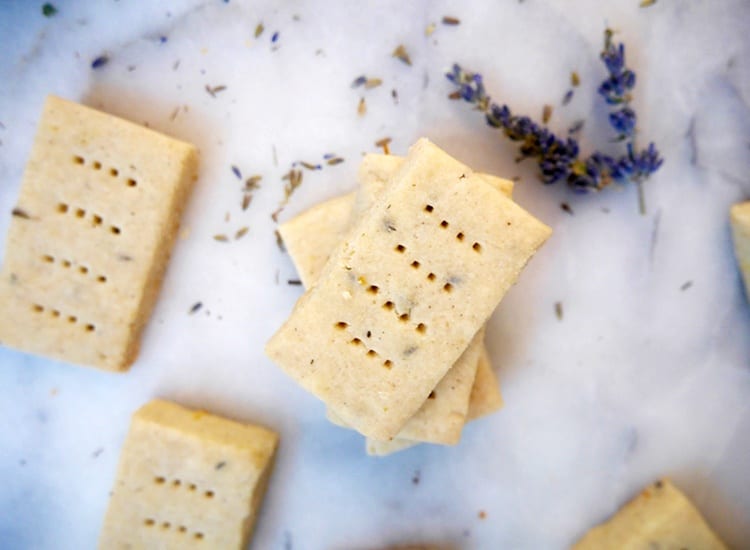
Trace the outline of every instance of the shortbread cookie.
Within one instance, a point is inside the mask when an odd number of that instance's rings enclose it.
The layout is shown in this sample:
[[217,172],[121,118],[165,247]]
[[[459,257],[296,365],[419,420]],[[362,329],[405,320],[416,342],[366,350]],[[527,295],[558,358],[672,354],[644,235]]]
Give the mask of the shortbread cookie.
[[243,549],[247,546],[268,481],[279,437],[269,429],[240,423],[199,411],[192,411],[166,401],[156,400],[144,406],[135,414],[121,454],[117,478],[112,494],[99,544],[100,549],[202,548]]
[[736,258],[745,284],[746,296],[750,299],[750,201],[733,205],[730,211],[730,217]]
[[574,550],[587,550],[614,549],[623,550],[678,549],[724,550],[726,547],[710,528],[699,512],[683,494],[667,480],[662,480],[648,487],[634,499],[628,503],[614,516],[606,522],[592,529],[574,546]]
[[384,196],[366,212],[328,262],[318,283],[299,300],[291,317],[268,342],[267,353],[281,368],[330,406],[337,415],[364,435],[385,440],[393,437],[413,415],[464,350],[538,247],[549,237],[550,230],[463,165],[423,138],[415,145]]
[[[366,156],[359,170],[359,182],[358,201],[353,216],[350,211],[354,200],[354,192],[321,203],[281,225],[278,230],[305,287],[309,288],[317,279],[330,253],[343,238],[349,226],[349,219],[356,219],[383,193],[389,179],[404,162],[403,157],[371,154]],[[478,399],[488,399],[473,406],[489,412],[498,408],[499,388],[477,388],[472,383],[476,370],[472,362],[480,353],[486,356],[481,332],[477,341],[473,341],[436,387],[420,409],[405,425],[397,437],[418,441],[442,444],[456,444],[459,439],[469,406],[470,393],[474,392]],[[481,175],[486,181],[508,196],[512,193],[513,182],[485,174]],[[387,449],[400,450],[408,446],[383,441],[381,445],[367,445],[368,449]],[[489,374],[484,370],[482,383],[498,384],[490,368]],[[333,423],[346,427],[345,423],[330,411],[326,415]]]
[[138,353],[140,334],[152,310],[165,269],[186,198],[196,177],[197,161],[196,148],[124,120],[51,96],[46,102],[7,239],[4,263],[0,276],[0,344],[73,363],[113,370],[127,369]]

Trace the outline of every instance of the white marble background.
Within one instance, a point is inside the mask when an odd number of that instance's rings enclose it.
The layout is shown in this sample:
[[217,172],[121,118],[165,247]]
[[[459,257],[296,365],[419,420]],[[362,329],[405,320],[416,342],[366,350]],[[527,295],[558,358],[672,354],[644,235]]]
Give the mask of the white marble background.
[[[43,18],[40,1],[0,1],[0,234],[5,234],[43,99],[49,92],[92,105],[197,144],[202,152],[201,175],[137,364],[125,375],[106,374],[0,349],[0,548],[92,548],[95,544],[131,412],[155,395],[276,428],[283,435],[280,456],[253,544],[257,549],[362,549],[409,542],[435,542],[462,548],[564,548],[657,476],[668,475],[690,495],[728,544],[750,549],[750,311],[731,252],[727,216],[729,204],[750,196],[750,5],[746,0],[666,1],[641,9],[638,0],[549,0],[453,2],[89,1],[56,1],[57,15]],[[477,169],[519,178],[516,200],[555,228],[555,233],[492,318],[488,340],[507,403],[503,412],[469,426],[458,448],[422,447],[385,459],[366,458],[359,437],[326,423],[321,404],[303,392],[263,356],[262,345],[289,312],[301,289],[285,283],[296,275],[288,258],[277,249],[270,216],[283,196],[282,176],[296,160],[318,161],[329,151],[343,156],[345,163],[306,174],[280,219],[353,187],[358,158],[386,135],[398,154],[423,134]],[[616,28],[639,79],[635,94],[642,141],[655,140],[667,161],[646,187],[647,215],[639,216],[634,189],[610,190],[597,196],[574,197],[563,187],[544,187],[535,180],[533,165],[515,165],[515,150],[465,105],[445,99],[450,89],[441,72],[455,61],[485,74],[489,93],[518,111],[539,117],[544,103],[555,105],[550,127],[563,131],[584,117],[583,148],[611,147],[603,103],[594,91],[605,72],[598,58],[604,26]],[[229,167],[264,177],[248,211],[240,210],[241,184]],[[349,87],[359,74],[383,79],[382,87],[366,91]],[[569,106],[560,106],[574,69],[583,81]],[[243,240],[220,244],[212,235],[250,228]],[[402,42],[414,61],[410,68],[389,55]],[[110,63],[92,71],[91,60],[106,53]],[[462,20],[455,28],[439,24],[445,14]],[[357,116],[357,104],[364,95],[368,113]],[[564,319],[555,318],[554,303],[563,302]],[[227,86],[212,98],[204,87]],[[253,30],[262,21],[266,31],[256,40]],[[200,300],[204,308],[191,316],[188,309]],[[563,200],[571,204],[573,216],[560,210]],[[425,27],[435,22],[435,33],[425,38]]]

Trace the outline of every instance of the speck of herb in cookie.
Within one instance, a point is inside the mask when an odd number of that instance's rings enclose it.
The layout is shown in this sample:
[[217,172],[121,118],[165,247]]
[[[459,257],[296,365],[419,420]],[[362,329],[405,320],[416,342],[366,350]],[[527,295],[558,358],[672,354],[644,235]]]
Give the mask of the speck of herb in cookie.
[[30,217],[28,213],[22,209],[17,207],[12,210],[12,216],[17,217],[24,219],[30,219]]
[[42,14],[46,17],[51,17],[57,14],[58,13],[58,9],[52,4],[48,2],[43,4],[42,9]]
[[242,178],[242,176],[240,170],[237,166],[233,165],[232,164],[231,169],[233,173],[237,178],[241,180]]
[[544,124],[548,123],[551,117],[553,111],[553,107],[550,105],[544,105],[542,115],[542,120]]
[[366,114],[367,110],[366,101],[364,97],[361,97],[357,108],[357,113],[359,116],[363,116]]
[[444,16],[442,19],[442,23],[445,25],[452,26],[456,26],[460,24],[460,19],[457,18],[452,16]]
[[392,53],[392,57],[394,57],[398,59],[411,67],[412,63],[410,57],[404,45],[400,44]]
[[257,25],[254,32],[254,37],[257,38],[261,36],[261,35],[264,31],[264,26],[262,22],[261,22],[257,24]]
[[109,62],[109,58],[105,55],[101,55],[94,59],[91,64],[91,68],[94,69],[98,69],[102,67],[108,63]]
[[302,280],[294,279],[288,279],[287,282],[288,285],[293,286],[299,286],[302,284],[301,281]]
[[234,235],[235,240],[238,240],[245,236],[248,232],[250,227],[244,226],[243,227],[236,231],[235,236]]
[[200,310],[203,306],[202,302],[199,301],[192,305],[190,309],[189,310],[189,314],[194,314]]
[[212,87],[207,84],[206,83],[205,88],[208,94],[215,98],[217,93],[219,93],[227,89],[228,88],[224,85],[220,85]]
[[570,205],[566,202],[562,202],[559,207],[565,212],[571,215],[574,215],[574,212]]
[[229,241],[228,237],[224,234],[217,234],[213,236],[213,239],[219,242],[223,242],[225,243]]
[[561,321],[563,320],[563,307],[562,302],[557,301],[559,302],[555,302],[554,306],[555,314],[558,320]]
[[390,154],[389,144],[391,143],[392,139],[389,137],[385,137],[375,142],[375,145],[383,149],[383,153],[387,155]]

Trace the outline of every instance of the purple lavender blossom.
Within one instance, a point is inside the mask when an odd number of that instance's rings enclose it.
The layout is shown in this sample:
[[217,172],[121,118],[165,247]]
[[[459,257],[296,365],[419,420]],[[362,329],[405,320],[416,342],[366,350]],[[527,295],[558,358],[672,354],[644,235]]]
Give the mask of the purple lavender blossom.
[[620,140],[626,141],[626,154],[616,159],[600,152],[595,152],[584,160],[579,159],[579,143],[570,136],[564,140],[526,116],[515,116],[507,105],[497,105],[486,93],[481,74],[464,71],[457,63],[446,76],[458,89],[449,97],[462,100],[475,105],[484,113],[487,125],[501,130],[511,140],[520,142],[520,160],[527,158],[537,158],[542,183],[549,184],[564,180],[574,190],[580,192],[599,191],[611,183],[642,182],[657,170],[663,162],[653,142],[644,150],[636,152],[634,141],[637,120],[636,113],[630,108],[631,94],[636,82],[635,73],[626,67],[624,45],[612,43],[612,30],[606,29],[604,48],[600,56],[608,71],[608,76],[597,89],[607,103],[617,107],[609,116],[609,123],[617,133]]

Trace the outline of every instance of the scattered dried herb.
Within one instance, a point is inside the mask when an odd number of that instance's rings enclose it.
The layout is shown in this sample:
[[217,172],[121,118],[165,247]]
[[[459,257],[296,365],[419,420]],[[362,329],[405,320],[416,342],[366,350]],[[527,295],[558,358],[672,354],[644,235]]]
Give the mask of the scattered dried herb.
[[444,16],[442,19],[442,23],[445,25],[452,26],[456,26],[460,24],[460,20],[458,18],[451,16]]
[[367,113],[366,101],[364,97],[361,97],[359,102],[358,105],[357,112],[359,116],[363,116]]
[[544,105],[543,107],[542,116],[542,120],[544,124],[548,123],[551,117],[553,110],[552,106],[550,105]]
[[261,22],[257,24],[257,25],[254,32],[254,36],[256,39],[261,36],[261,35],[264,31],[264,26],[262,22]]
[[223,469],[226,465],[226,462],[224,461],[220,461],[222,462],[218,462],[215,466],[215,470],[219,470]]
[[287,282],[288,285],[293,286],[299,286],[302,284],[301,280],[293,279],[288,279]]
[[580,120],[575,121],[572,126],[568,129],[568,134],[571,135],[575,134],[579,132],[583,129],[584,125],[584,120],[582,119],[578,119]]
[[331,166],[337,165],[344,162],[344,159],[340,157],[335,157],[327,160],[327,164]]
[[687,281],[681,285],[680,290],[683,291],[687,290],[693,286],[693,281]]
[[250,227],[244,226],[243,227],[236,231],[235,236],[234,235],[235,240],[238,240],[245,236],[248,232]]
[[242,178],[241,172],[240,171],[238,167],[232,164],[231,169],[233,173],[237,178],[241,180]]
[[570,76],[570,80],[572,87],[576,87],[580,85],[580,78],[577,72],[573,71]]
[[244,190],[247,191],[253,191],[260,188],[259,183],[262,179],[262,176],[257,174],[250,177],[245,181],[245,185]]
[[12,216],[17,217],[24,219],[31,219],[30,215],[27,212],[20,208],[17,207],[12,210]]
[[189,314],[194,314],[200,310],[203,306],[202,302],[199,301],[194,304],[193,305],[189,310]]
[[436,28],[436,27],[435,23],[431,23],[429,24],[428,24],[425,30],[425,36],[429,37],[433,34]]
[[574,93],[573,89],[569,89],[565,94],[562,100],[562,105],[564,106],[568,105],[571,101],[573,97]]
[[411,66],[412,64],[410,57],[404,45],[400,44],[392,53],[392,57],[397,58],[407,65]]
[[563,307],[562,302],[557,301],[559,302],[555,302],[554,307],[556,316],[559,321],[563,320]]
[[363,75],[361,75],[354,80],[351,85],[352,88],[356,88],[363,85],[367,82],[367,77]]
[[51,17],[57,14],[58,13],[58,9],[52,4],[48,2],[49,3],[44,3],[42,7],[42,14],[46,17]]
[[566,202],[562,202],[559,207],[565,212],[571,215],[574,215],[574,212],[570,205]]
[[384,154],[390,154],[389,145],[390,144],[392,140],[390,137],[386,137],[379,140],[375,142],[376,147],[381,147],[383,150]]
[[649,7],[655,5],[657,0],[642,0],[640,3],[640,7],[643,8]]
[[275,233],[276,241],[277,246],[282,253],[285,253],[286,251],[284,243],[280,233],[277,229],[274,233]]
[[220,85],[213,87],[212,87],[207,84],[206,83],[205,88],[205,89],[212,97],[216,97],[216,94],[221,92],[227,89],[228,88],[224,85]]
[[229,241],[228,237],[224,234],[217,234],[213,236],[213,239],[219,242],[223,242],[225,243]]
[[109,60],[108,56],[104,55],[100,55],[92,61],[91,66],[92,69],[98,69],[102,67],[107,64]]

